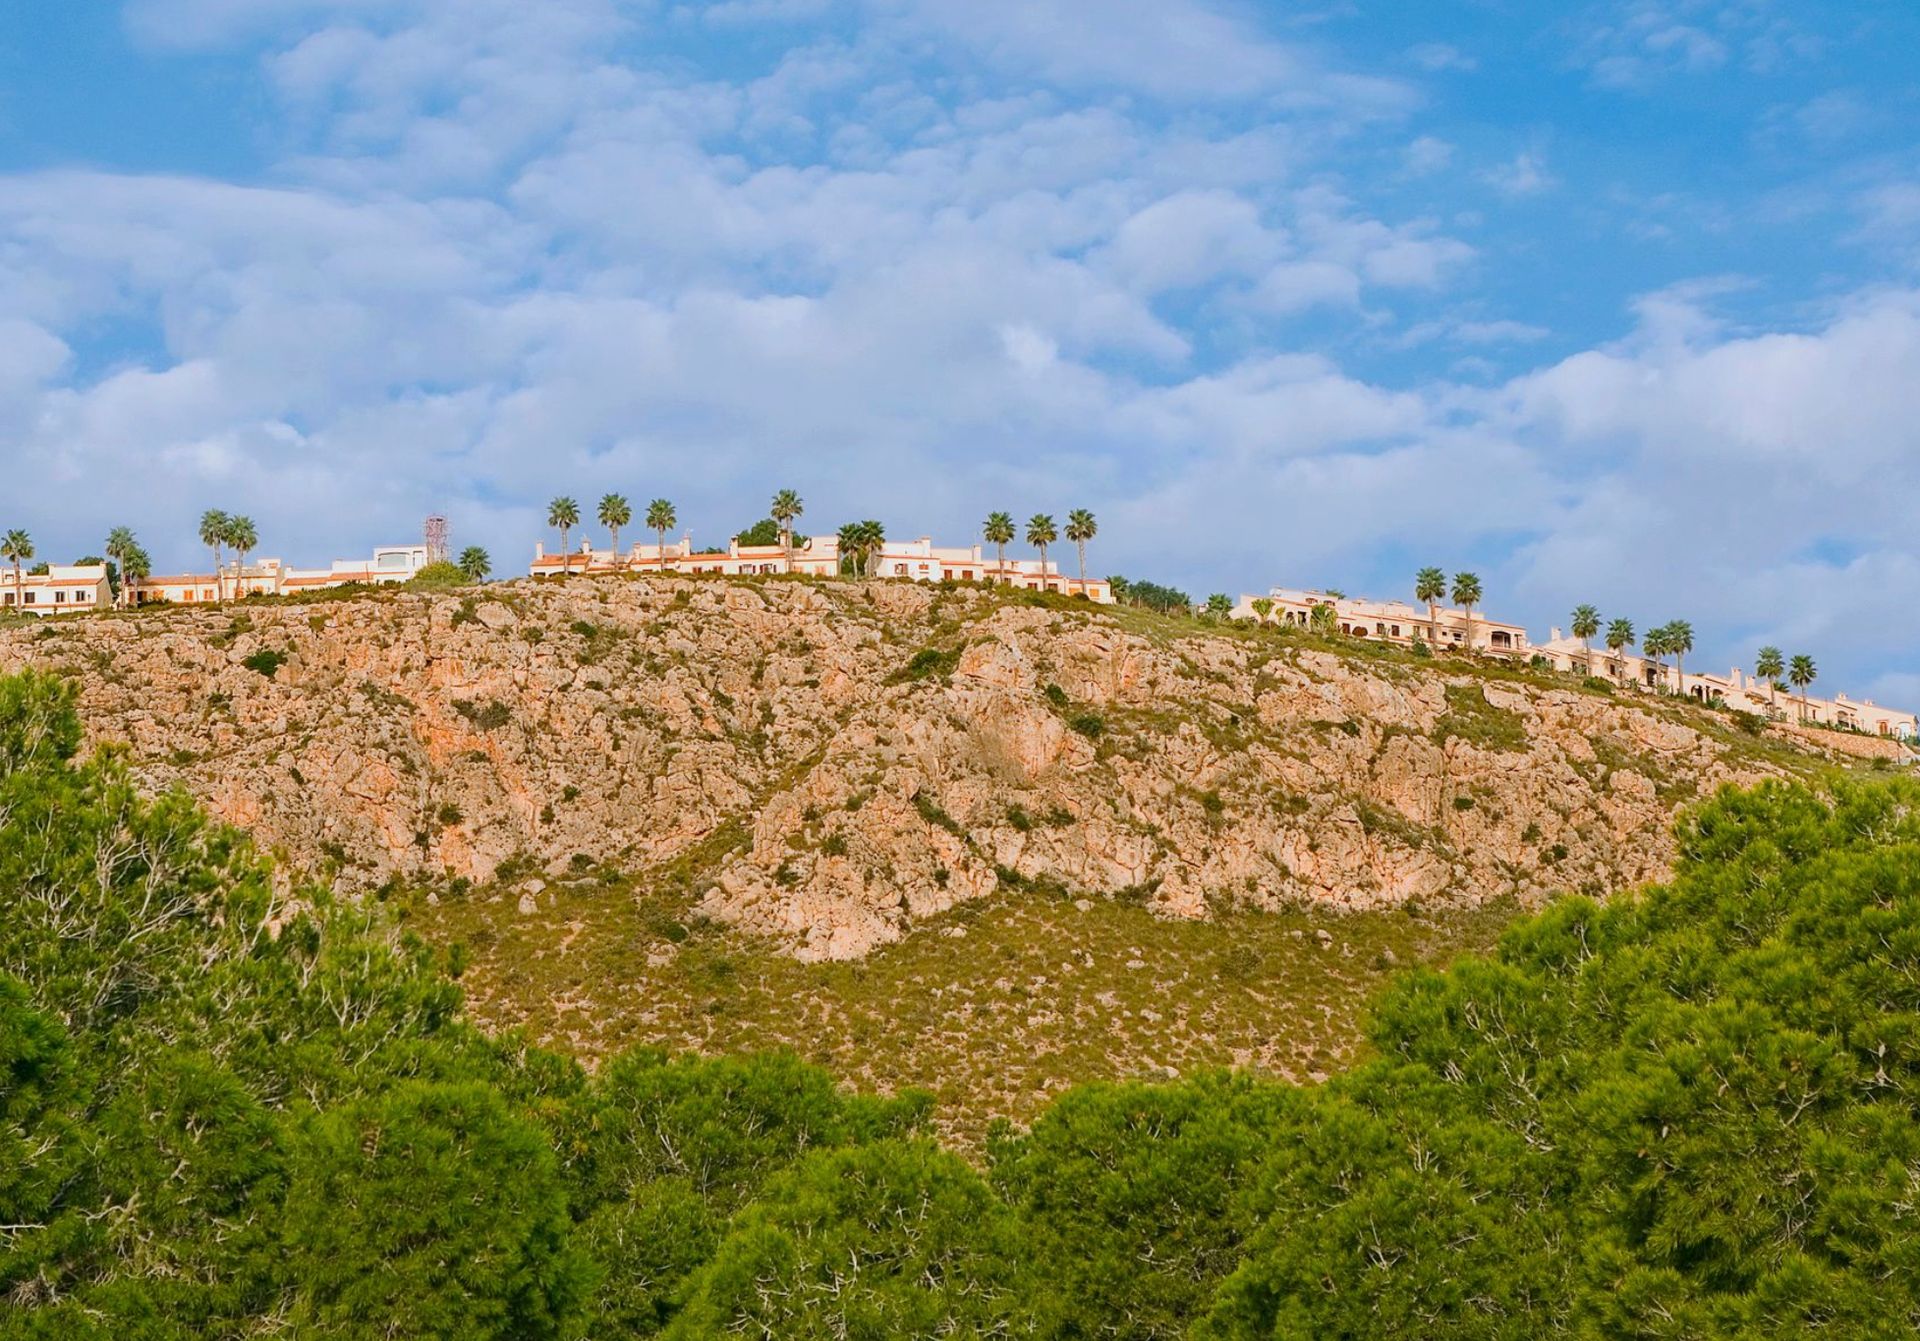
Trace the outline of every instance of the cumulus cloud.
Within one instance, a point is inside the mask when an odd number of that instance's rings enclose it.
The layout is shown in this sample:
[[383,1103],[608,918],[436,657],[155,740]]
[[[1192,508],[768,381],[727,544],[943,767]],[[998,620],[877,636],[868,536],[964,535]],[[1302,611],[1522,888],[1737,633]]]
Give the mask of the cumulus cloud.
[[[196,560],[191,519],[212,504],[255,514],[271,551],[312,562],[410,533],[435,509],[510,572],[538,535],[546,496],[613,489],[671,496],[703,542],[753,521],[773,488],[797,486],[823,529],[851,514],[960,539],[987,509],[1094,508],[1104,520],[1094,563],[1211,590],[1286,580],[1398,586],[1405,556],[1482,569],[1503,613],[1545,626],[1582,598],[1648,619],[1692,617],[1706,654],[1730,655],[1760,633],[1819,652],[1832,680],[1898,690],[1917,649],[1867,622],[1873,601],[1918,595],[1904,502],[1920,484],[1920,296],[1877,286],[1775,329],[1743,327],[1718,310],[1742,293],[1725,280],[1659,289],[1629,308],[1620,338],[1534,368],[1548,331],[1522,303],[1477,294],[1503,259],[1443,195],[1455,148],[1414,116],[1415,94],[1267,29],[1259,8],[1190,1],[1119,7],[1082,0],[734,0],[726,6],[571,0],[132,0],[126,22],[151,49],[233,47],[281,107],[266,168],[249,183],[71,169],[0,177],[0,421],[12,462],[65,487],[17,504],[49,554],[95,550],[106,526],[132,521],[164,564]],[[1920,215],[1892,179],[1860,199],[1862,239],[1899,253]],[[1488,175],[1514,197],[1556,184],[1537,149]],[[1637,59],[1705,59],[1645,20],[1623,40]],[[709,70],[675,42],[701,31],[743,43],[737,66]],[[1465,68],[1471,57],[1436,47],[1411,54],[1426,72]],[[750,57],[747,39],[778,25],[819,25]],[[1741,61],[1758,33],[1704,28]],[[1374,190],[1348,169],[1367,153],[1392,180]],[[1844,560],[1810,546],[1847,537]]]

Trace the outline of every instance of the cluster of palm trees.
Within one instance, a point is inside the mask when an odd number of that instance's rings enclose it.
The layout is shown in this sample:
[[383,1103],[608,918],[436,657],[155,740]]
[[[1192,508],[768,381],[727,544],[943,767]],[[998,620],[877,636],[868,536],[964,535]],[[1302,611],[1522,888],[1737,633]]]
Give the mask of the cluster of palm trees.
[[[1077,548],[1080,581],[1086,581],[1086,545],[1098,534],[1098,522],[1091,511],[1080,507],[1068,512],[1064,531],[1051,514],[1035,514],[1025,525],[1024,540],[1038,550],[1043,573],[1048,560],[1048,548],[1063,537]],[[857,575],[872,576],[886,542],[885,527],[879,520],[868,519],[846,523],[838,530],[839,552]],[[563,572],[571,571],[571,534],[582,525],[582,513],[576,499],[562,495],[551,501],[546,523],[559,533]],[[795,521],[804,515],[805,503],[794,489],[780,489],[772,498],[768,514],[778,527],[781,547],[792,560]],[[615,564],[620,565],[619,540],[621,529],[631,524],[635,515],[627,497],[611,492],[600,500],[596,518],[607,530]],[[1007,547],[1022,537],[1011,513],[996,510],[983,523],[983,538],[997,549],[997,565],[1004,575]],[[680,524],[672,501],[662,498],[649,503],[643,524],[658,535],[660,551],[664,561],[667,533]]]
[[[1664,658],[1670,654],[1675,658],[1680,692],[1685,693],[1684,658],[1694,650],[1694,631],[1690,621],[1676,619],[1650,630],[1639,641],[1643,654],[1657,664],[1664,664]],[[1592,639],[1601,633],[1603,618],[1592,604],[1580,604],[1570,615],[1572,635],[1582,641],[1587,674],[1592,674]],[[1638,635],[1634,624],[1630,619],[1616,618],[1605,624],[1605,643],[1614,656],[1620,656],[1635,644]]]
[[[1429,566],[1418,570],[1415,579],[1415,598],[1427,606],[1429,615],[1429,645],[1439,647],[1437,604],[1449,595],[1447,576],[1440,568]],[[1451,589],[1452,601],[1465,612],[1465,644],[1468,650],[1472,650],[1472,610],[1484,601],[1484,588],[1478,575],[1468,570],[1454,574]]]
[[[1098,533],[1097,519],[1089,509],[1079,508],[1068,512],[1064,535],[1077,549],[1079,578],[1084,586],[1086,579],[1086,546]],[[997,567],[1004,574],[1006,563],[1005,548],[1018,538],[1015,521],[1010,512],[994,511],[983,522],[982,532],[984,540],[996,547]],[[1048,546],[1057,543],[1063,533],[1052,514],[1038,513],[1028,519],[1024,534],[1025,542],[1037,549],[1043,575],[1046,571]]]
[[251,518],[211,508],[201,516],[198,535],[201,543],[207,545],[213,556],[217,600],[225,600],[224,550],[231,548],[236,558],[233,578],[235,598],[243,594],[245,565],[248,556],[258,547],[259,539],[257,530]]
[[1817,678],[1817,665],[1811,655],[1797,654],[1788,659],[1777,646],[1767,645],[1758,650],[1755,666],[1756,677],[1768,684],[1770,700],[1783,681],[1800,691],[1801,719],[1805,720],[1807,713],[1807,691]]
[[[1756,678],[1768,685],[1770,698],[1786,683],[1800,691],[1803,719],[1806,711],[1807,691],[1819,674],[1813,657],[1802,653],[1787,659],[1778,647],[1769,645],[1758,649],[1754,668]],[[1650,630],[1640,642],[1642,653],[1659,665],[1669,654],[1675,658],[1678,692],[1685,694],[1684,658],[1694,650],[1694,630],[1689,621],[1679,618]],[[1582,641],[1589,675],[1592,671],[1591,639],[1601,633],[1602,619],[1594,605],[1582,603],[1571,614],[1571,634]],[[1619,617],[1605,624],[1605,645],[1617,658],[1637,641],[1633,621]]]
[[[124,526],[113,528],[106,539],[105,555],[116,567],[121,582],[115,596],[116,603],[131,603],[134,585],[151,574],[151,560],[130,529]],[[16,609],[23,606],[24,566],[36,558],[36,547],[29,533],[18,528],[7,531],[0,539],[0,556],[11,565]]]
[[[620,566],[619,537],[621,529],[632,523],[634,515],[630,502],[624,495],[609,492],[598,502],[597,521],[608,529],[613,562]],[[560,532],[564,571],[570,572],[573,553],[570,542],[571,532],[581,525],[582,516],[578,502],[573,497],[559,496],[550,502],[547,524]],[[649,504],[644,517],[644,525],[659,537],[659,551],[664,562],[667,533],[678,526],[677,512],[671,501],[660,497]]]

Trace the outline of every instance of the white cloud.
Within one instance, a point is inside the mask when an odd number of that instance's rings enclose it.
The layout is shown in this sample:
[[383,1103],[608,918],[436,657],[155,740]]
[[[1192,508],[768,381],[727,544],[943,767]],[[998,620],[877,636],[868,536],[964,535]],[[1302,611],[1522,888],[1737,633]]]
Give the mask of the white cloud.
[[1443,139],[1429,135],[1423,135],[1412,141],[1406,148],[1405,157],[1407,170],[1417,176],[1426,176],[1442,171],[1450,165],[1455,153],[1455,147]]
[[[1411,107],[1401,86],[1352,80],[1324,56],[1265,34],[1254,7],[1093,5],[1090,0],[832,0],[836,28],[728,80],[679,66],[656,36],[813,18],[816,0],[738,0],[725,10],[603,2],[136,0],[128,21],[153,44],[261,43],[287,139],[256,185],[74,171],[0,177],[0,427],[29,471],[86,486],[18,504],[49,553],[95,549],[106,525],[134,521],[164,564],[196,559],[191,519],[214,503],[254,513],[273,550],[314,561],[412,532],[427,509],[444,509],[509,572],[538,537],[540,500],[561,489],[671,495],[703,541],[752,521],[772,487],[799,486],[823,528],[850,514],[959,537],[990,507],[1095,507],[1105,521],[1095,563],[1209,590],[1292,578],[1358,586],[1383,551],[1482,567],[1504,612],[1544,626],[1581,598],[1645,618],[1693,617],[1707,657],[1735,656],[1759,628],[1818,654],[1836,686],[1920,660],[1913,636],[1871,620],[1873,601],[1913,599],[1909,500],[1920,486],[1920,296],[1874,286],[1799,329],[1741,329],[1715,312],[1729,280],[1674,287],[1641,298],[1628,336],[1512,378],[1456,354],[1511,360],[1548,335],[1511,296],[1471,293],[1502,261],[1446,191],[1454,147],[1408,116],[1357,140],[1362,119]],[[1907,254],[1920,211],[1891,177],[1859,201],[1865,239]],[[1647,20],[1609,52],[1667,64],[1709,58]],[[1517,197],[1555,184],[1537,147],[1490,175]],[[1749,41],[1691,10],[1677,15],[1746,61]],[[1383,151],[1391,178],[1370,194],[1350,165]],[[1357,371],[1367,356],[1395,369],[1428,345],[1428,375]],[[1858,552],[1846,565],[1806,557],[1829,535]],[[1413,59],[1437,70],[1469,59],[1436,49]]]
[[1482,177],[1500,193],[1512,197],[1527,197],[1543,193],[1557,186],[1557,181],[1548,169],[1544,154],[1530,150],[1519,153],[1510,162],[1488,170]]
[[1247,23],[1198,0],[1161,0],[1149,5],[1111,4],[1101,0],[864,0],[875,12],[910,32],[964,46],[1002,68],[1068,87],[1122,88],[1160,97],[1207,100],[1271,96],[1292,103],[1339,104],[1359,110],[1383,111],[1405,107],[1409,94],[1393,81],[1332,72],[1293,47],[1267,37]]
[[1478,69],[1478,61],[1452,44],[1437,42],[1419,44],[1409,51],[1409,58],[1422,69],[1432,72],[1452,70],[1470,72]]

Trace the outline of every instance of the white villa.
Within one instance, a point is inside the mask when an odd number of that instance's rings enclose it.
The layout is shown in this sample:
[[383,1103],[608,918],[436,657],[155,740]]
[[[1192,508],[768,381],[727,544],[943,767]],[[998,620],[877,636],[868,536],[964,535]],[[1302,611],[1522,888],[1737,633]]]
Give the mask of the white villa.
[[[1378,601],[1310,590],[1275,587],[1263,599],[1272,602],[1265,621],[1310,629],[1315,608],[1331,607],[1337,631],[1345,635],[1403,646],[1422,640],[1436,649],[1466,650],[1471,635],[1471,650],[1503,657],[1530,657],[1533,653],[1524,627],[1452,607],[1436,606],[1430,625],[1428,610],[1399,601]],[[1242,595],[1232,611],[1234,619],[1262,619],[1253,604],[1254,596]]]
[[1855,730],[1871,735],[1912,740],[1920,739],[1920,716],[1840,694],[1830,699],[1808,695],[1803,702],[1799,693],[1768,684],[1736,668],[1724,676],[1688,671],[1683,682],[1677,668],[1630,652],[1617,654],[1603,647],[1589,648],[1555,628],[1549,641],[1535,649],[1557,669],[1686,694],[1704,703],[1723,702],[1727,707],[1782,721]]
[[[532,576],[658,571],[753,576],[788,573],[828,577],[840,572],[841,557],[838,536],[814,536],[795,546],[791,556],[780,546],[742,546],[735,540],[725,552],[695,552],[690,538],[684,536],[678,543],[637,543],[623,554],[594,548],[589,539],[575,552],[550,554],[539,544],[529,570]],[[873,562],[876,577],[936,582],[945,580],[989,582],[1079,596],[1101,605],[1114,603],[1110,582],[1102,579],[1063,576],[1056,561],[1008,559],[1003,566],[980,545],[968,547],[938,547],[927,536],[910,541],[886,541]]]
[[135,592],[136,603],[208,603],[241,595],[291,595],[350,584],[393,584],[407,581],[429,563],[429,550],[424,544],[378,547],[369,559],[334,561],[328,568],[294,569],[277,558],[225,565],[217,573],[165,575],[140,579]]
[[44,574],[21,574],[17,589],[12,571],[0,572],[0,610],[18,609],[27,614],[39,616],[87,612],[111,607],[111,588],[106,565],[66,565],[52,564]]

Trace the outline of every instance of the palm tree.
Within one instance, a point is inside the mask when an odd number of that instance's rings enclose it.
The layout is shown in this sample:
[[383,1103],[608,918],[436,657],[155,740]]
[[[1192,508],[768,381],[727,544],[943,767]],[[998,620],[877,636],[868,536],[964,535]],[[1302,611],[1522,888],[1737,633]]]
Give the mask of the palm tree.
[[1636,631],[1631,620],[1623,618],[1615,618],[1608,626],[1606,634],[1606,642],[1610,651],[1618,658],[1629,648],[1633,646],[1636,640]]
[[1777,646],[1768,645],[1760,648],[1757,655],[1755,667],[1756,676],[1766,682],[1768,687],[1770,711],[1775,705],[1775,695],[1778,685],[1786,670],[1785,662],[1781,651]]
[[884,524],[876,519],[867,519],[859,523],[863,550],[868,577],[879,576],[879,566],[886,539]]
[[1420,569],[1416,575],[1415,590],[1416,599],[1427,605],[1429,612],[1429,643],[1436,647],[1440,644],[1438,638],[1436,604],[1446,596],[1447,585],[1444,572],[1440,568],[1431,566]]
[[1265,624],[1268,620],[1273,608],[1274,603],[1270,598],[1262,597],[1251,600],[1250,605],[1260,623]]
[[236,553],[235,596],[237,600],[244,595],[245,565],[247,556],[258,546],[259,540],[257,530],[251,518],[239,515],[229,517],[227,529],[227,541]]
[[1046,514],[1034,514],[1027,523],[1025,537],[1027,543],[1038,548],[1040,557],[1041,589],[1048,590],[1047,546],[1058,539],[1058,532],[1054,518]]
[[861,575],[863,538],[862,525],[859,521],[844,523],[838,531],[839,549],[843,565],[851,568],[851,575],[857,577]]
[[883,524],[875,519],[847,523],[839,531],[841,552],[851,563],[855,576],[875,577],[875,564],[884,547],[885,535]]
[[1331,602],[1313,605],[1309,615],[1309,625],[1312,632],[1322,636],[1330,637],[1335,633],[1337,626],[1337,609]]
[[1086,544],[1097,535],[1097,523],[1093,513],[1086,509],[1074,509],[1068,513],[1065,535],[1068,540],[1076,544],[1078,552],[1079,579],[1084,593],[1086,580]]
[[213,551],[217,601],[225,598],[221,575],[223,550],[231,520],[223,510],[211,509],[203,513],[199,526],[199,540]]
[[14,608],[21,612],[24,608],[22,564],[34,558],[36,548],[27,532],[19,528],[7,532],[0,544],[0,555],[12,564],[15,593]]
[[137,585],[151,575],[151,559],[144,547],[135,542],[129,547],[122,562],[122,581],[128,591],[128,602],[130,606],[136,603],[134,595]]
[[1668,629],[1665,625],[1649,630],[1642,641],[1642,651],[1662,672],[1657,678],[1664,689],[1664,664],[1662,659],[1668,651]]
[[105,553],[117,566],[121,579],[121,590],[115,594],[116,607],[124,599],[128,605],[132,603],[129,594],[129,557],[139,548],[137,540],[131,528],[118,526],[111,529],[105,545]]
[[673,504],[665,498],[657,498],[649,503],[645,519],[645,525],[656,533],[658,540],[658,556],[661,573],[665,572],[666,552],[666,533],[678,526],[677,512]]
[[1684,696],[1686,692],[1684,673],[1684,657],[1694,649],[1694,630],[1687,620],[1675,620],[1666,625],[1665,649],[1675,655],[1676,659],[1679,693]]
[[804,502],[793,489],[781,489],[773,497],[769,514],[779,527],[786,566],[790,571],[793,559],[793,522],[804,513]]
[[547,524],[560,532],[563,558],[563,573],[570,574],[571,566],[570,532],[580,521],[579,507],[575,499],[567,496],[560,496],[551,500]]
[[457,561],[457,565],[468,580],[475,584],[484,583],[491,574],[490,556],[485,549],[477,546],[470,546],[462,551]]
[[1586,674],[1592,676],[1591,654],[1591,638],[1599,632],[1601,627],[1601,618],[1597,608],[1590,604],[1581,604],[1574,609],[1571,616],[1571,630],[1574,636],[1582,640]]
[[1792,657],[1787,670],[1789,683],[1800,690],[1801,704],[1800,721],[1804,724],[1807,717],[1807,688],[1817,679],[1817,668],[1813,658],[1804,654],[1799,654]]
[[620,529],[632,521],[632,509],[626,497],[615,493],[608,493],[600,501],[597,515],[601,524],[609,528],[611,549],[614,565],[620,564],[619,537]]
[[1472,633],[1472,609],[1483,600],[1483,588],[1477,575],[1469,571],[1455,574],[1452,587],[1452,600],[1464,610],[1466,615],[1465,642],[1466,651],[1470,654],[1474,647]]
[[1204,607],[1204,615],[1210,619],[1218,620],[1227,618],[1231,614],[1232,602],[1224,593],[1213,593],[1207,597]]
[[1005,546],[1016,539],[1015,523],[1009,512],[995,511],[989,515],[983,527],[983,536],[987,542],[995,545],[997,550],[997,571],[1001,581],[1006,582]]

